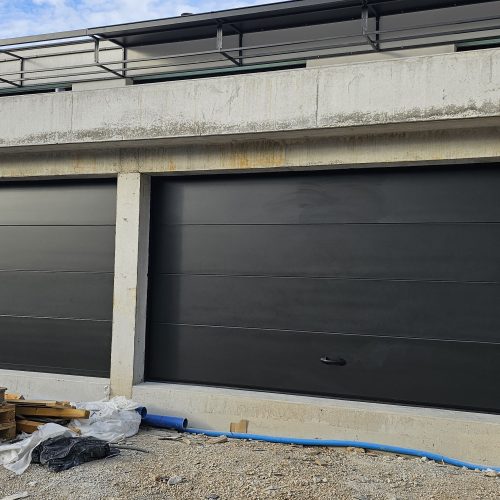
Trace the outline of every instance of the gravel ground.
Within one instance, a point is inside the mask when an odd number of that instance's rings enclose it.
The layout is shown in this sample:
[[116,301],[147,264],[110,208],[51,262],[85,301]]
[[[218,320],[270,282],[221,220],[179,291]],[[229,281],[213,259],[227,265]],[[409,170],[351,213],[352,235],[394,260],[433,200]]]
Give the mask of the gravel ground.
[[28,491],[30,499],[76,499],[80,500],[115,499],[139,500],[158,499],[291,499],[437,499],[500,499],[500,477],[493,477],[484,473],[464,470],[419,459],[352,449],[315,448],[236,440],[223,441],[203,436],[183,435],[156,429],[146,429],[122,444],[147,449],[149,453],[127,450],[122,450],[120,456],[86,464],[61,473],[54,473],[38,465],[33,465],[20,477],[0,468],[0,497]]

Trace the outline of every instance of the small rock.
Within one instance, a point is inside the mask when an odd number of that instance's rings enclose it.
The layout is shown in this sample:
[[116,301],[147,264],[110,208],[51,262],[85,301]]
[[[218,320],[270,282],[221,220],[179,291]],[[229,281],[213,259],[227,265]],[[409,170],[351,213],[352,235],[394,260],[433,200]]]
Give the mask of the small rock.
[[173,441],[178,441],[182,439],[182,436],[180,435],[166,435],[168,436],[163,436],[158,438],[158,440]]
[[318,459],[317,458],[314,462],[316,465],[321,466],[327,466],[329,465],[326,461]]
[[488,470],[484,471],[484,475],[488,477],[497,477],[499,474],[495,471],[491,469],[486,469]]
[[184,480],[185,479],[181,476],[172,476],[174,477],[170,477],[167,482],[168,486],[174,486],[183,482]]
[[366,450],[362,448],[352,447],[346,447],[347,451],[354,453],[358,453],[362,454],[366,453]]
[[427,462],[428,460],[428,458],[424,456],[423,458],[422,456],[420,460],[423,462]]
[[168,482],[169,478],[169,476],[161,475],[156,475],[154,478],[155,481],[158,482]]
[[219,444],[228,442],[228,438],[224,435],[210,439],[208,442],[211,444]]
[[313,479],[314,484],[325,483],[328,481],[326,480],[328,479],[317,476],[314,476]]
[[321,451],[316,449],[311,449],[306,451],[306,454],[313,456],[315,456],[321,454]]
[[211,494],[205,497],[208,500],[219,500],[220,496],[216,494]]
[[37,481],[30,481],[29,483],[28,481],[28,486],[33,487],[37,485]]

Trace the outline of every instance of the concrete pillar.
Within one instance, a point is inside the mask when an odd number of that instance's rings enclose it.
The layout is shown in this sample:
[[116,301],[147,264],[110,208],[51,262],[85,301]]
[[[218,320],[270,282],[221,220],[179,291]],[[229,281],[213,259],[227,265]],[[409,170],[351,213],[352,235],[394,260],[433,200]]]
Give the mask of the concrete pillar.
[[149,241],[150,195],[150,177],[144,174],[134,173],[118,174],[117,191],[115,269],[111,365],[110,383],[111,387],[111,395],[120,395],[131,397],[133,385],[142,382],[144,377],[144,365],[147,299],[147,285]]

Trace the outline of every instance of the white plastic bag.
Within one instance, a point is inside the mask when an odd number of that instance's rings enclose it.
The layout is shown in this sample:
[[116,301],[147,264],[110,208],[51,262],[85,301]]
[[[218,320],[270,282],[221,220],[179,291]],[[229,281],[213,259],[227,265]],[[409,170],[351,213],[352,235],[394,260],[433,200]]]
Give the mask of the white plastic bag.
[[82,436],[91,436],[111,443],[115,443],[137,434],[141,421],[141,416],[136,410],[139,405],[121,396],[113,398],[109,401],[104,401],[81,403],[73,403],[77,408],[89,410],[91,413],[89,419],[73,420],[71,426],[80,430]]

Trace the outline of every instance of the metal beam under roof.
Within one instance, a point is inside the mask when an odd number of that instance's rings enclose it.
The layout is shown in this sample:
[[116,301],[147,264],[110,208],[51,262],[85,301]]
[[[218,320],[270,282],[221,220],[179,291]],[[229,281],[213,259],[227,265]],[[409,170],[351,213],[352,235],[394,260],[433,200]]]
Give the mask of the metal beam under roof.
[[180,16],[171,18],[124,24],[112,26],[92,28],[88,30],[88,34],[116,40],[125,46],[133,46],[213,37],[214,26],[223,22],[227,34],[234,33],[234,28],[244,34],[266,30],[280,29],[359,19],[363,5],[368,5],[375,14],[382,16],[434,9],[491,2],[495,0],[292,0],[290,1],[198,14]]
[[6,47],[66,39],[74,39],[93,35],[106,39],[113,39],[125,46],[132,46],[213,37],[214,27],[221,22],[225,24],[225,34],[235,29],[245,33],[342,21],[359,18],[363,4],[371,6],[379,16],[465,5],[491,2],[496,0],[291,0],[283,2],[168,18],[61,32],[20,37],[0,39],[0,46]]

